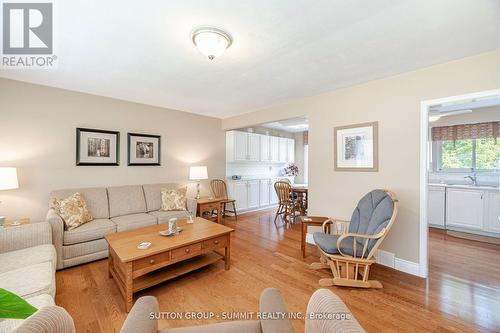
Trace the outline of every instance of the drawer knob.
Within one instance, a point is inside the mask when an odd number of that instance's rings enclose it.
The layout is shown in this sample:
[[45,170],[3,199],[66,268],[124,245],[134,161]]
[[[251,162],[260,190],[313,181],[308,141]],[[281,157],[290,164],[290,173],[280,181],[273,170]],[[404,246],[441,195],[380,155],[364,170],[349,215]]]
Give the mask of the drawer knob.
[[190,249],[188,248],[184,250],[186,251],[184,252],[189,253],[190,251]]
[[155,262],[154,258],[153,260],[152,258],[150,261],[150,264],[154,264]]
[[217,244],[220,242],[217,240],[215,240],[214,243]]

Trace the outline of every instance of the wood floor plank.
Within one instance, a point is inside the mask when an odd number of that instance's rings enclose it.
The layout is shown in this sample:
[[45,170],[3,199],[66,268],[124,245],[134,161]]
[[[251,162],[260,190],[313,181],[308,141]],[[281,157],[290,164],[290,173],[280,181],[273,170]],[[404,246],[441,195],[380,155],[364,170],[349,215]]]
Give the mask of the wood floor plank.
[[[453,237],[432,229],[429,234],[429,279],[423,279],[377,265],[372,268],[371,278],[380,280],[385,288],[377,290],[331,287],[346,303],[367,332],[500,332],[500,245],[488,244]],[[153,295],[158,298],[161,311],[189,312],[194,311],[211,311],[219,313],[226,311],[257,311],[260,292],[267,287],[275,287],[281,290],[290,311],[305,312],[309,298],[314,291],[319,288],[318,280],[331,274],[326,270],[315,271],[308,268],[309,264],[318,260],[318,252],[314,246],[308,245],[306,258],[302,258],[300,247],[300,225],[274,227],[272,210],[241,215],[236,223],[231,217],[224,222],[235,230],[232,238],[231,269],[224,271],[224,263],[220,262],[137,293],[136,298],[145,295]],[[56,303],[67,309],[74,319],[78,332],[118,332],[126,317],[124,302],[114,281],[107,276],[107,260],[102,260],[56,272],[57,289]],[[188,320],[160,320],[160,327],[177,327],[207,324],[223,320],[201,318]],[[304,332],[304,321],[294,320],[293,325],[297,332]]]

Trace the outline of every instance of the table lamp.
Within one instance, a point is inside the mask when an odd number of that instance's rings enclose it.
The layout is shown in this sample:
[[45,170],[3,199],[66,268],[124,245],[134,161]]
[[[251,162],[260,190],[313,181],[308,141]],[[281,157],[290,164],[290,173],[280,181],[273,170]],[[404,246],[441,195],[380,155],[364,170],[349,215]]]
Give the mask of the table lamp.
[[196,180],[197,182],[197,194],[196,199],[200,199],[200,180],[208,179],[208,175],[207,168],[206,166],[193,166],[191,167],[190,168],[190,172],[189,179],[192,180]]
[[[16,189],[19,187],[18,183],[17,172],[16,168],[10,167],[0,167],[0,190],[5,190]],[[5,221],[5,217],[4,216],[0,216],[0,227],[2,227]]]

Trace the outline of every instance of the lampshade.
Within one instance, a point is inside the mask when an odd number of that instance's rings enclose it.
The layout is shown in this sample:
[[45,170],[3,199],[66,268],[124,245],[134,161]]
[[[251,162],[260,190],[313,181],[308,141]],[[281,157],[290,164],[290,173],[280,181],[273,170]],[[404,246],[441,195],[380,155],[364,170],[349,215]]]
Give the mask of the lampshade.
[[216,57],[221,55],[231,45],[232,41],[231,37],[225,32],[219,29],[211,27],[204,27],[198,29],[193,32],[192,37],[193,42],[199,50],[199,51],[212,60]]
[[17,172],[16,168],[10,167],[0,167],[0,190],[3,190],[16,189],[19,187],[18,183]]
[[208,179],[208,175],[207,168],[206,166],[194,166],[190,167],[190,174],[189,176],[190,180],[199,180]]

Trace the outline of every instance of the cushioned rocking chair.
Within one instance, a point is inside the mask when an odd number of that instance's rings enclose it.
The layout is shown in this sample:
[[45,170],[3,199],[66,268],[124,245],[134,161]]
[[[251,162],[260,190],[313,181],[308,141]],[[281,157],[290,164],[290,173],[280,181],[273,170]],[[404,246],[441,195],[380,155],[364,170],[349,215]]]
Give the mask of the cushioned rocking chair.
[[[343,286],[369,288],[382,288],[382,284],[378,281],[368,279],[370,267],[375,261],[373,257],[395,220],[398,210],[398,201],[395,194],[388,190],[373,190],[361,199],[353,213],[350,221],[346,221],[331,219],[326,220],[323,224],[323,232],[317,232],[312,235],[321,254],[320,262],[311,264],[311,269],[331,269],[334,278],[320,279],[319,284],[323,286],[330,286],[334,285]],[[330,234],[326,232],[328,224],[334,224],[332,230],[343,230],[340,234]]]

